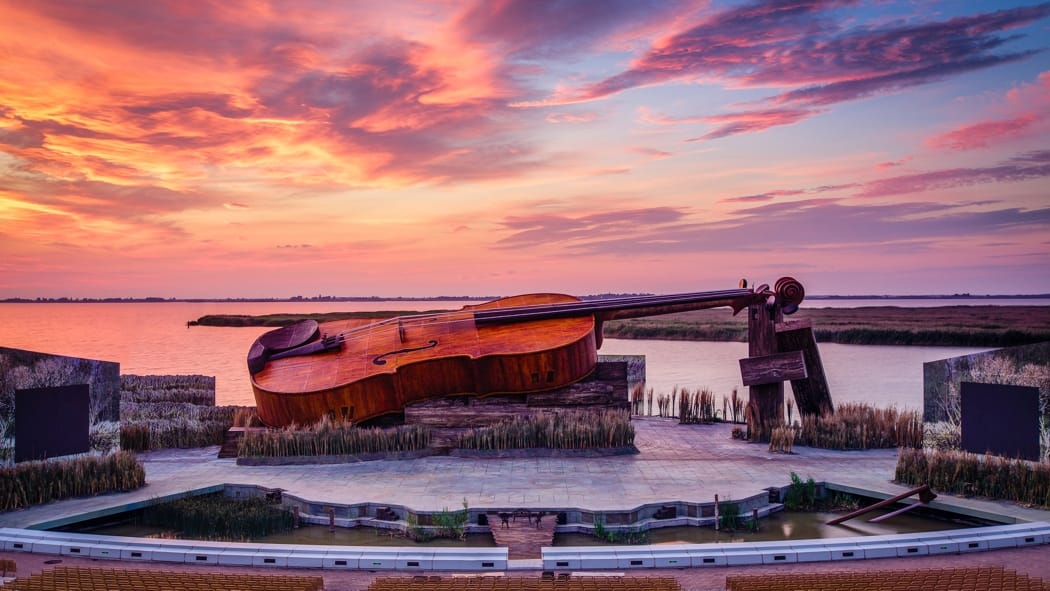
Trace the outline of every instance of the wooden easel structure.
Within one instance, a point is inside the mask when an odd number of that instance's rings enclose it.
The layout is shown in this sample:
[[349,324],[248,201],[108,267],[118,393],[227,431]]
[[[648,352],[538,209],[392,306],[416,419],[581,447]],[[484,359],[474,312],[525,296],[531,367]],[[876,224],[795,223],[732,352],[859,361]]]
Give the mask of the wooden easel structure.
[[[804,296],[803,286],[792,278],[782,278],[775,286],[776,297],[748,306],[748,357],[739,360],[743,384],[749,387],[749,401],[746,413],[749,417],[749,440],[768,440],[773,429],[785,424],[784,407],[784,381],[790,381],[800,416],[821,416],[833,414],[834,409],[810,320],[784,321],[784,315],[794,313]],[[741,280],[741,286],[746,288],[746,280]]]

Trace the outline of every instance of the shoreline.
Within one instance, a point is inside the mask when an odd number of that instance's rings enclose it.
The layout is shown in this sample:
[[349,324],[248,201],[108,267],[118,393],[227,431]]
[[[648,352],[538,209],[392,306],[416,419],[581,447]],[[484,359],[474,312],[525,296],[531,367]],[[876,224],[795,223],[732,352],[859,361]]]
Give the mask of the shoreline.
[[[785,320],[811,322],[817,342],[870,345],[996,347],[1026,345],[1050,340],[1050,306],[953,305],[915,308],[891,306],[873,306],[853,308],[803,308]],[[730,342],[747,342],[747,324],[745,315],[732,316],[717,309],[605,322],[603,334],[606,338]],[[392,311],[249,315],[208,315],[187,322],[187,326],[236,327],[282,327],[307,318],[320,323],[351,319],[367,322],[408,315],[441,312],[433,310],[425,312]]]

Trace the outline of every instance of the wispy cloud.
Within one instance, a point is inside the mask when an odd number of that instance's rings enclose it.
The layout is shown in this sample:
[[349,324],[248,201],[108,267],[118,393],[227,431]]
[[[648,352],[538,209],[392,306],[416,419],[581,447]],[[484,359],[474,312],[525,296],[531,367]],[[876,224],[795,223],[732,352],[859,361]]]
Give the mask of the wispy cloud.
[[603,98],[634,88],[676,81],[707,81],[735,88],[786,87],[790,89],[753,102],[760,108],[704,117],[704,121],[724,124],[698,139],[715,139],[792,123],[817,115],[836,103],[889,93],[1029,57],[1032,50],[1008,50],[1003,47],[1014,37],[1005,33],[1050,16],[1050,3],[917,24],[895,22],[883,25],[863,25],[849,28],[834,19],[834,10],[856,2],[799,0],[773,3],[755,3],[716,12],[698,24],[654,44],[653,48],[626,70],[592,84],[568,90],[547,100],[546,104],[581,102]]

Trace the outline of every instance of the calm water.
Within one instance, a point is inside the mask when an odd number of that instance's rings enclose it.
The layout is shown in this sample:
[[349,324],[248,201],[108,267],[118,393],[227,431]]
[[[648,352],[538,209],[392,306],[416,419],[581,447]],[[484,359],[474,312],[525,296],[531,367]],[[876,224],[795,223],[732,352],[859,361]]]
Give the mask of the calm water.
[[[190,303],[186,302],[138,303],[0,304],[0,346],[118,362],[124,374],[202,374],[216,377],[217,403],[254,405],[245,362],[249,346],[267,328],[186,327],[186,322],[208,314],[234,314],[301,313],[402,309],[457,309],[468,302],[364,302]],[[865,346],[820,344],[820,351],[834,401],[863,401],[909,408],[922,408],[922,362],[987,350],[978,348]],[[747,394],[740,382],[738,359],[747,355],[746,343],[696,342],[606,339],[599,353],[646,355],[648,387],[667,394],[675,387],[711,389],[718,397],[729,394],[734,387]],[[810,307],[851,307],[869,305],[958,305],[960,300],[816,300]],[[1004,304],[1050,305],[1048,300],[973,300],[974,305]]]
[[[649,533],[649,544],[698,543],[729,543],[816,539],[939,531],[964,528],[970,525],[948,520],[906,513],[877,523],[869,523],[869,519],[888,513],[890,509],[876,510],[871,513],[835,526],[825,525],[828,520],[842,515],[838,513],[812,513],[778,512],[760,520],[758,532],[741,531],[725,532],[715,530],[711,527],[675,527],[652,529]],[[555,536],[553,546],[585,546],[604,545],[605,543],[588,534],[572,533],[560,533]]]
[[[690,543],[729,543],[813,539],[938,531],[968,527],[968,525],[942,519],[906,514],[900,515],[879,523],[869,523],[867,519],[887,513],[889,509],[875,511],[868,515],[837,526],[825,525],[826,521],[842,514],[778,512],[760,520],[759,531],[718,532],[711,527],[675,527],[652,529],[649,533],[649,544]],[[306,525],[296,530],[262,537],[251,541],[263,543],[364,546],[482,547],[496,546],[491,534],[471,534],[464,540],[435,539],[428,542],[418,543],[404,537],[368,527],[337,528],[331,533],[327,526]],[[76,527],[62,528],[66,531],[80,531],[103,535],[145,537],[165,535],[166,529],[125,522],[81,529]],[[560,533],[555,536],[553,546],[589,546],[606,544],[591,535],[579,533]]]

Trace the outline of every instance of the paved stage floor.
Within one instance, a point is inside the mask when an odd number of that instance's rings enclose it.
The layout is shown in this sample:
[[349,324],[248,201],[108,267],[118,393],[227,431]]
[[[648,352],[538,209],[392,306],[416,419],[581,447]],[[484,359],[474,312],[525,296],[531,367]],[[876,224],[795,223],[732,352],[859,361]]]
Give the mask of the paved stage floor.
[[[722,498],[742,499],[762,492],[766,487],[789,485],[792,470],[803,477],[891,495],[907,489],[892,482],[897,450],[843,452],[797,447],[794,454],[771,454],[765,446],[731,439],[731,425],[680,425],[673,419],[643,418],[635,421],[639,454],[601,458],[473,459],[442,457],[332,465],[262,467],[237,466],[233,459],[217,459],[218,447],[189,450],[169,450],[140,454],[147,472],[147,486],[132,492],[63,501],[0,515],[0,527],[21,527],[194,489],[223,484],[254,484],[281,489],[302,498],[320,502],[343,503],[375,502],[402,505],[420,510],[459,508],[465,498],[470,507],[576,508],[600,511],[632,508],[643,504],[674,501],[711,501],[717,493]],[[912,568],[998,564],[1050,580],[1050,546],[1036,547],[951,556],[947,555],[834,563],[635,572],[638,576],[663,574],[677,577],[686,589],[722,589],[726,575],[772,568],[800,571]],[[1050,521],[1050,512],[1005,503],[942,495],[935,501],[963,509],[995,513],[1026,521]],[[324,575],[328,589],[364,589],[373,578],[390,573],[301,571]],[[52,556],[0,553],[18,561],[21,575],[38,569]],[[89,563],[86,559],[61,558],[65,564]]]

